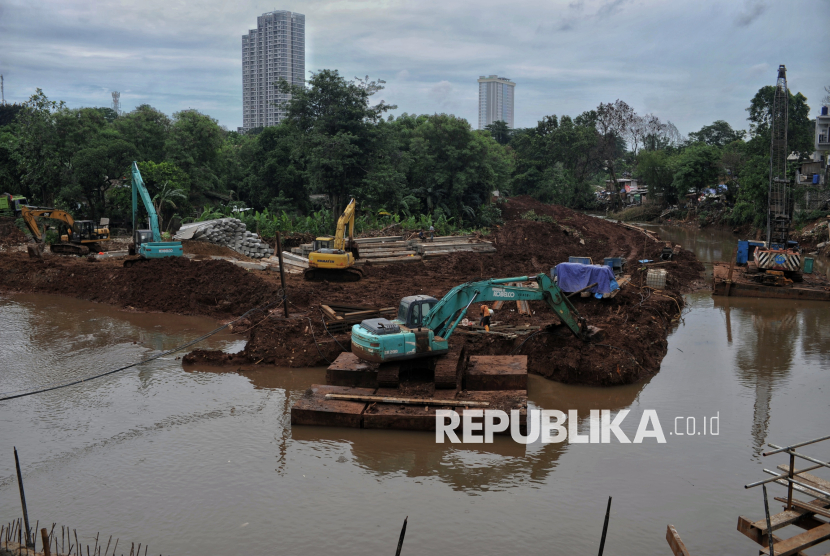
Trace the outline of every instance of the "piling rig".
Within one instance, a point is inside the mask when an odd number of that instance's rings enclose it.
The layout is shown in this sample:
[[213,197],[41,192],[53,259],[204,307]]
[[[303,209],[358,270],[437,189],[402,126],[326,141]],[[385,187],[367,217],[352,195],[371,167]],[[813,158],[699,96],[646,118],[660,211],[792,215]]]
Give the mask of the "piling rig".
[[786,67],[780,64],[772,108],[769,187],[766,246],[754,250],[754,261],[760,273],[755,276],[755,280],[770,285],[781,286],[791,284],[793,280],[800,281],[801,254],[797,244],[791,245],[789,238],[791,223],[790,186],[787,174],[787,158],[789,154],[787,146],[788,116],[788,101],[789,95],[786,77]]

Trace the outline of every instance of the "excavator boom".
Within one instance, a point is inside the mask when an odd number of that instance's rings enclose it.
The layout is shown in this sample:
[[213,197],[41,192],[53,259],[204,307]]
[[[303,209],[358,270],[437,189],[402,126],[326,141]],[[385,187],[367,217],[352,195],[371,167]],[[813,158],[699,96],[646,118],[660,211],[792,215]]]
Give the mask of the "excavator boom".
[[[543,300],[553,310],[561,322],[579,339],[587,341],[600,331],[588,325],[557,285],[545,273],[534,276],[526,276],[470,282],[455,287],[439,301],[427,296],[410,296],[402,300],[397,319],[391,322],[385,319],[370,319],[352,327],[352,351],[363,359],[380,363],[397,360],[439,356],[449,351],[448,340],[473,302],[499,301]],[[533,287],[518,287],[508,283],[529,283]]]

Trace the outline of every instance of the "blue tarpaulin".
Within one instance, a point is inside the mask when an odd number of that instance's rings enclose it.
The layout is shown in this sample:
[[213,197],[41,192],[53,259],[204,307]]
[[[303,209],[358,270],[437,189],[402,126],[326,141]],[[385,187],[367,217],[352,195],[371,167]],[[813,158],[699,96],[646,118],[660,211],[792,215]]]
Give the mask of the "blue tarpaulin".
[[559,263],[555,269],[555,273],[558,277],[558,284],[561,289],[566,292],[576,292],[594,283],[598,285],[588,290],[592,293],[598,293],[603,294],[612,292],[612,283],[615,279],[614,273],[610,267],[602,265],[588,265],[576,263]]

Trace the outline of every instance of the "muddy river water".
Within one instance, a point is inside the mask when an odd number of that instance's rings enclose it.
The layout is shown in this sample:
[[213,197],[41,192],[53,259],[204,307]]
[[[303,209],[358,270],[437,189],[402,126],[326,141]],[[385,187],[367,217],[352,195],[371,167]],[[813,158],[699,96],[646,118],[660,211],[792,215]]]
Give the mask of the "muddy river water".
[[[0,523],[20,516],[12,446],[19,449],[31,519],[70,525],[90,544],[96,532],[121,538],[121,543],[144,542],[157,554],[369,554],[394,552],[403,517],[410,517],[402,554],[591,554],[597,551],[608,496],[614,496],[605,554],[666,554],[665,525],[673,523],[694,555],[757,554],[756,545],[735,530],[738,516],[763,517],[762,492],[742,488],[786,459],[759,456],[766,443],[790,443],[830,434],[830,304],[751,299],[712,299],[707,291],[690,295],[683,321],[672,333],[660,373],[644,383],[618,388],[573,387],[531,376],[528,394],[534,408],[578,410],[585,429],[590,409],[632,410],[621,427],[632,439],[643,410],[655,409],[666,437],[664,445],[648,438],[641,444],[516,444],[504,437],[487,446],[437,444],[431,434],[290,426],[290,405],[310,384],[324,382],[324,369],[264,369],[253,371],[184,370],[174,355],[113,376],[0,404]],[[210,319],[124,313],[108,306],[49,296],[20,295],[0,297],[0,393],[29,389],[109,370],[193,339],[217,325]],[[694,250],[703,261],[726,259],[734,246],[732,234],[666,228],[661,235]],[[234,336],[216,335],[202,345],[234,351],[243,346]],[[830,441],[808,451],[817,458],[830,459]],[[771,495],[782,496],[783,487],[771,486]]]

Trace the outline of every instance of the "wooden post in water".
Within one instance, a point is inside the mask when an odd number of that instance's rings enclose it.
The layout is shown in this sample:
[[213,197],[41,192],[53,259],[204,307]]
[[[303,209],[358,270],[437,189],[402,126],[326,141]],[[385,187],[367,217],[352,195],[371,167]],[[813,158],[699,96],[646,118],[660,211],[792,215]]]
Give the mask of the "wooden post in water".
[[609,498],[606,512],[602,534],[601,539],[598,556],[602,556],[603,554],[604,548],[607,532],[609,522],[610,512],[612,497],[609,496]]
[[730,290],[732,285],[732,279],[733,275],[734,267],[736,263],[737,253],[738,250],[737,247],[734,251],[731,261],[729,269],[725,291],[725,295],[727,298],[730,294]]
[[17,477],[18,481],[25,527],[25,543],[27,547],[31,546],[30,530],[27,507],[26,503],[21,471],[20,468],[18,454],[15,446],[14,451]]
[[397,544],[396,556],[400,556],[407,526],[408,516],[407,516],[404,521],[400,535],[398,545]]
[[49,537],[46,527],[41,529],[41,534],[43,546],[43,552],[44,556],[51,556]]
[[284,315],[287,319],[289,316],[287,294],[285,281],[284,266],[281,242],[281,236],[279,231],[276,231],[276,244],[278,257],[280,268],[280,274],[281,286],[283,293],[283,299]]

